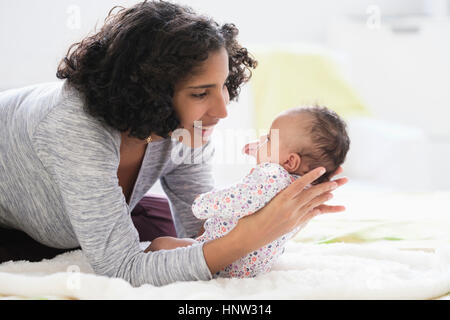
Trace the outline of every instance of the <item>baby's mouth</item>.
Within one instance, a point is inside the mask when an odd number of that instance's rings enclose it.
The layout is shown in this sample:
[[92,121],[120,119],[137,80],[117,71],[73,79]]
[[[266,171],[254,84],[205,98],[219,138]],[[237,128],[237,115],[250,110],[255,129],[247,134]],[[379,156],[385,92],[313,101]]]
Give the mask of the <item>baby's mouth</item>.
[[243,153],[248,155],[251,156],[255,156],[256,158],[256,155],[260,147],[260,146],[259,142],[253,142],[249,143],[244,146]]

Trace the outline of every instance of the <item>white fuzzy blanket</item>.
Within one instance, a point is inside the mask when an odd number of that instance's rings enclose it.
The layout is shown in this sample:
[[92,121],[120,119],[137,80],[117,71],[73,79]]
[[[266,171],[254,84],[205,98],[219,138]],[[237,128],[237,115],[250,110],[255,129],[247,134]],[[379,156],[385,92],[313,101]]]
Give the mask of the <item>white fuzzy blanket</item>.
[[250,279],[220,279],[209,281],[187,282],[178,282],[162,287],[147,285],[137,288],[131,287],[125,280],[94,276],[81,251],[75,251],[61,255],[52,260],[36,263],[20,262],[3,264],[0,269],[0,294],[25,298],[118,299],[354,299],[429,299],[442,296],[450,292],[450,251],[446,249],[439,249],[434,252],[412,251],[391,248],[381,245],[346,244],[341,243],[322,245],[290,242],[281,258],[270,273]]
[[36,263],[22,262],[0,264],[0,297],[12,298],[53,299],[204,299],[426,299],[435,299],[446,295],[447,300],[450,296],[450,240],[449,205],[450,194],[384,194],[364,193],[356,194],[352,192],[342,200],[338,198],[335,202],[351,204],[345,214],[328,215],[314,219],[289,245],[270,273],[251,279],[223,279],[193,282],[178,282],[162,287],[147,285],[135,289],[124,280],[94,276],[81,251],[70,252],[49,260]]

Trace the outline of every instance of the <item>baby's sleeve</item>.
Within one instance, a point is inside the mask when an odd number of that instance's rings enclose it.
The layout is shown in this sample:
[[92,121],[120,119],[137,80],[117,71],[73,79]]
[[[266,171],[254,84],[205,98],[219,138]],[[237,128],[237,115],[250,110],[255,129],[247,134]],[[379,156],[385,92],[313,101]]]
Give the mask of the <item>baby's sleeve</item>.
[[227,188],[219,190],[214,190],[197,196],[193,203],[192,210],[195,216],[200,219],[207,219],[212,217],[231,218],[238,219],[244,216],[254,213],[263,207],[276,195],[285,188],[293,181],[290,175],[284,168],[277,164],[271,163],[263,163],[252,169],[248,175],[238,183]]

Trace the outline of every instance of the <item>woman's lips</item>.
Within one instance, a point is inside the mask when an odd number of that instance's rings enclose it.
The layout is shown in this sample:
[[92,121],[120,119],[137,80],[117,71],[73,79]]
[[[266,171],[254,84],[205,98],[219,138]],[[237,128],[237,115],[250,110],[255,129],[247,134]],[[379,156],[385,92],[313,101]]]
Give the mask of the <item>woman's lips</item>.
[[208,137],[213,133],[215,126],[205,127],[201,126],[203,127],[194,126],[194,129],[199,130],[201,130],[202,136],[204,138]]
[[208,137],[213,133],[214,129],[214,127],[209,127],[211,128],[203,129],[202,132],[202,137],[204,138]]

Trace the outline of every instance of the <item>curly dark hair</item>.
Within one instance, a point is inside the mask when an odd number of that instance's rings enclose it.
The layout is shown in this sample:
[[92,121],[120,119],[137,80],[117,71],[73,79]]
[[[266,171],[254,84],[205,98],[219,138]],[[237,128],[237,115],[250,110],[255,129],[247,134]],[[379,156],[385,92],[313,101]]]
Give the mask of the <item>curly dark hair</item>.
[[58,79],[67,79],[69,83],[83,94],[85,101],[84,109],[89,114],[110,126],[122,132],[130,131],[129,135],[144,140],[153,133],[165,138],[181,124],[172,105],[175,85],[189,76],[207,59],[210,53],[225,47],[228,53],[230,74],[226,82],[231,100],[238,100],[241,85],[249,81],[252,75],[251,69],[257,67],[257,61],[252,58],[248,51],[237,42],[238,30],[234,24],[225,24],[221,26],[211,18],[197,14],[189,7],[163,1],[145,1],[128,8],[115,6],[109,13],[101,30],[70,47],[65,58],[59,64],[57,74]]

